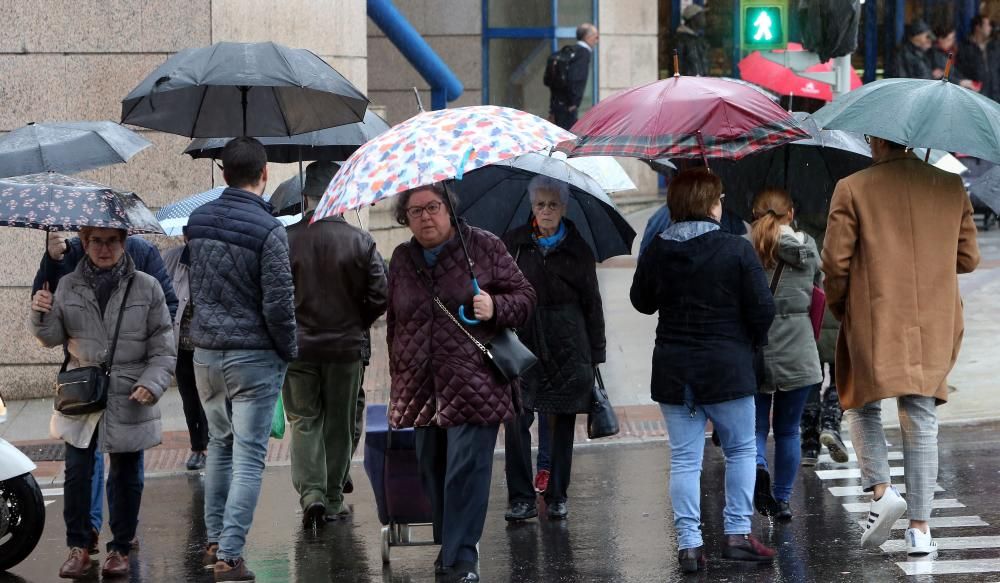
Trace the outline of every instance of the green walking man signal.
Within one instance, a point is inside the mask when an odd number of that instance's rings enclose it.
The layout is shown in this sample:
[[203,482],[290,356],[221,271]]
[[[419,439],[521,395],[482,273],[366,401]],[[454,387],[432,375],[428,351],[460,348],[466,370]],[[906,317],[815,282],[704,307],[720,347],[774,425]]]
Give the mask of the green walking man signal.
[[745,52],[757,50],[785,49],[788,42],[787,24],[788,0],[740,0],[740,12],[741,46]]

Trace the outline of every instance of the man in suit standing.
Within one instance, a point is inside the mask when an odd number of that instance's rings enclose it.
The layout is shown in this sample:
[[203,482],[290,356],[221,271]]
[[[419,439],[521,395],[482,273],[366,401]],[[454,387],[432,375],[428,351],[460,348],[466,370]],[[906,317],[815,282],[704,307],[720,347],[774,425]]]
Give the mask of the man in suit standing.
[[555,124],[568,130],[577,122],[579,107],[582,101],[590,70],[591,60],[591,54],[599,41],[599,31],[592,23],[585,23],[578,26],[576,33],[577,43],[569,63],[568,74],[568,90],[551,92],[550,107],[550,113]]

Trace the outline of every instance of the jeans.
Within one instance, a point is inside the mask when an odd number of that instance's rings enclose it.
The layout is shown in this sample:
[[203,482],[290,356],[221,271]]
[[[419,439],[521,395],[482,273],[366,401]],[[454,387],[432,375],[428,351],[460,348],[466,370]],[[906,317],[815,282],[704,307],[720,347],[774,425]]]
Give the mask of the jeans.
[[[901,396],[897,399],[899,419],[903,445],[907,509],[909,520],[927,521],[930,517],[938,471],[938,422],[935,397],[913,396]],[[846,411],[853,443],[861,471],[863,489],[870,492],[876,484],[890,484],[890,469],[884,431],[881,418],[881,401],[877,401]]]
[[667,427],[671,451],[670,495],[680,550],[702,546],[700,498],[701,494],[700,482],[705,442],[706,421],[711,420],[718,433],[726,460],[725,489],[726,504],[723,513],[724,535],[751,533],[751,518],[754,511],[752,503],[755,480],[754,401],[752,395],[742,398],[709,405],[693,405],[693,398],[688,398],[686,405],[659,405]]
[[[141,452],[110,453],[110,472],[107,483],[109,503],[110,525],[113,537],[106,547],[108,551],[116,551],[127,556],[131,548],[131,540],[135,537],[143,488],[141,476]],[[97,439],[93,437],[88,448],[77,448],[66,443],[64,497],[64,520],[66,527],[66,544],[70,547],[89,548],[91,540],[92,487],[95,467],[94,459]]]
[[208,458],[205,479],[205,520],[208,542],[219,544],[218,556],[220,560],[241,558],[259,496],[274,409],[288,365],[272,350],[209,350],[198,348],[193,356],[198,388],[205,409],[209,430]]
[[801,459],[800,438],[800,422],[806,401],[815,387],[808,386],[799,389],[772,393],[759,393],[755,396],[756,408],[756,463],[767,468],[766,451],[767,437],[772,427],[772,403],[773,405],[773,428],[775,444],[775,458],[773,468],[774,481],[773,492],[775,500],[787,502],[790,498]]
[[[103,524],[103,514],[105,482],[104,477],[105,464],[104,463],[104,455],[94,449],[94,466],[91,484],[90,520],[92,528],[98,532],[101,531]],[[144,484],[144,452],[139,451],[139,478],[140,484]],[[113,502],[113,495],[114,490],[109,485],[107,489],[108,502],[110,506]]]
[[289,365],[282,393],[285,412],[289,422],[292,483],[300,497],[300,505],[304,509],[312,504],[321,503],[327,506],[329,511],[336,513],[343,509],[343,488],[350,469],[356,425],[356,406],[358,402],[362,366],[360,360],[349,363],[328,363],[294,362]]
[[178,350],[176,369],[176,381],[179,393],[182,399],[183,409],[189,433],[191,448],[194,452],[205,451],[208,443],[208,429],[206,416],[198,392],[193,363],[193,351],[185,350]]

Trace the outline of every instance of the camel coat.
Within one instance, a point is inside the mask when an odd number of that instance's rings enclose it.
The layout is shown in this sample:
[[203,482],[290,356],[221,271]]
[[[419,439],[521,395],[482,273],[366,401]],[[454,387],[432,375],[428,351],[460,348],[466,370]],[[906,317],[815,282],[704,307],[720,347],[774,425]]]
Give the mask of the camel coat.
[[909,153],[897,152],[880,162],[839,182],[832,199],[822,258],[828,304],[834,316],[842,322],[836,353],[837,386],[843,409],[858,408],[870,402],[907,395],[935,396],[940,404],[947,399],[947,376],[957,359],[964,329],[957,274],[973,272],[980,260],[970,200],[959,177],[928,165]]

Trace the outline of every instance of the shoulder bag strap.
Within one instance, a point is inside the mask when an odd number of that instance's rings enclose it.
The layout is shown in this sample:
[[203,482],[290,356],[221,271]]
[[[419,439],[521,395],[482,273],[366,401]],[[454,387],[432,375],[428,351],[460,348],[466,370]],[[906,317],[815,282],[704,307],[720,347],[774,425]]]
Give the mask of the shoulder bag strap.
[[131,288],[136,276],[133,274],[126,287],[120,307],[112,343],[110,348],[109,355],[105,369],[106,375],[111,376],[111,368],[113,364],[119,334],[125,310],[125,305]]
[[783,271],[786,264],[783,260],[779,259],[774,273],[771,280],[770,285],[770,290],[773,296],[775,295],[778,288]]
[[434,296],[434,301],[438,308],[448,316],[449,318],[476,346],[487,358],[492,358],[492,355],[487,347],[479,341],[463,326],[461,324],[437,296]]

